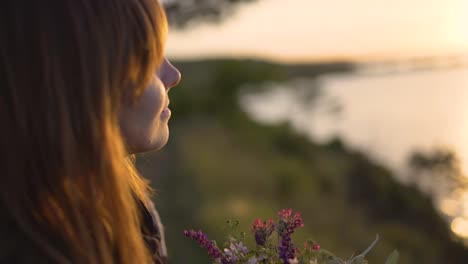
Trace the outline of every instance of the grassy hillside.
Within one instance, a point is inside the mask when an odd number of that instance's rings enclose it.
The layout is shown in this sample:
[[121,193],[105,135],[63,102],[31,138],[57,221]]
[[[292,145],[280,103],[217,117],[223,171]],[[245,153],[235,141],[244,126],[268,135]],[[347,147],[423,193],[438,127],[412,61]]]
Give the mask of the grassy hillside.
[[183,74],[183,82],[171,91],[171,108],[173,112],[170,142],[163,151],[138,156],[138,165],[144,175],[150,178],[158,192],[155,199],[166,226],[166,235],[172,263],[210,263],[204,251],[181,234],[183,230],[189,228],[201,228],[214,239],[223,240],[224,224],[227,219],[235,217],[241,221],[241,228],[248,232],[255,217],[269,218],[276,216],[276,212],[283,208],[292,208],[302,213],[306,226],[295,235],[299,242],[311,237],[319,242],[322,246],[345,258],[364,249],[379,233],[382,239],[369,256],[370,263],[382,263],[387,255],[395,248],[401,252],[401,264],[415,264],[466,263],[468,252],[451,234],[448,227],[433,207],[430,199],[413,187],[400,185],[389,170],[370,161],[364,154],[347,149],[338,138],[326,144],[318,144],[295,132],[286,124],[267,126],[256,123],[239,107],[238,98],[239,89],[248,83],[252,90],[265,89],[264,82],[285,82],[301,77],[314,78],[324,74],[353,71],[353,65],[345,63],[321,65],[283,65],[247,60],[206,60],[208,61],[175,62]]

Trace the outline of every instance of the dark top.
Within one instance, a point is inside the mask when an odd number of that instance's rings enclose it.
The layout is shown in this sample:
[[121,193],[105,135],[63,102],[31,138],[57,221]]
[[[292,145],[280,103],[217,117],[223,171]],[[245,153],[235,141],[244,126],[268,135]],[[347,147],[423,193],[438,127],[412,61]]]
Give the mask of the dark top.
[[142,214],[142,232],[143,236],[155,259],[156,264],[167,264],[167,250],[164,233],[164,228],[161,222],[160,217],[151,200],[147,202],[148,206],[146,206],[140,201],[139,203]]
[[[13,221],[0,213],[0,264],[9,264],[13,263],[24,264],[28,263],[40,264],[53,263],[50,256],[46,254],[43,250],[32,242],[26,235],[21,232]],[[164,229],[161,223],[159,215],[152,202],[148,202],[149,206],[147,208],[140,200],[139,204],[142,215],[142,235],[154,258],[155,264],[167,264],[167,251],[164,236]]]

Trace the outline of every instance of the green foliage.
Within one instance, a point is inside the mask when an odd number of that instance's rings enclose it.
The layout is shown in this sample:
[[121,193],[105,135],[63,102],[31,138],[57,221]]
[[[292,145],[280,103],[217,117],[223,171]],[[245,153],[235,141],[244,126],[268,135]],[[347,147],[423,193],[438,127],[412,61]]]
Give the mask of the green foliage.
[[171,25],[181,29],[193,25],[194,21],[203,21],[218,22],[222,21],[227,15],[231,14],[237,5],[243,3],[255,2],[257,0],[219,0],[215,1],[205,0],[188,1],[184,0],[166,0],[168,1],[163,1],[168,18]]
[[398,260],[399,255],[398,251],[394,250],[396,251],[393,251],[392,253],[387,259],[385,263],[386,264],[396,264]]

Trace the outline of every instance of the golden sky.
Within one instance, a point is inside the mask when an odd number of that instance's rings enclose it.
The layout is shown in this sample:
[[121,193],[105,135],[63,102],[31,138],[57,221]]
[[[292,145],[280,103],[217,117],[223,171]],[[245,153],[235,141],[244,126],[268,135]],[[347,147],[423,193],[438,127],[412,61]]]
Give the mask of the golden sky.
[[184,31],[171,31],[168,43],[167,52],[170,57],[243,56],[265,57],[274,59],[300,61],[336,58],[358,58],[433,55],[464,53],[468,52],[468,0],[299,0],[258,0],[256,4],[243,5],[236,14],[219,25],[206,24],[197,26]]

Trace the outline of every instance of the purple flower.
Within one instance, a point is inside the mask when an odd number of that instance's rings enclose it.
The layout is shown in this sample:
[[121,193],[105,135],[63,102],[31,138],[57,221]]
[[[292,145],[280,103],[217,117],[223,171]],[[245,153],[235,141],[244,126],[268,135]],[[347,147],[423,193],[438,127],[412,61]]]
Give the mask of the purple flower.
[[274,230],[276,226],[272,219],[270,219],[268,223],[266,221],[262,222],[260,218],[259,218],[255,220],[255,221],[252,229],[254,233],[256,243],[260,246],[264,246],[266,243],[267,238],[271,235]]
[[232,263],[229,259],[225,257],[215,244],[214,241],[208,239],[206,234],[205,234],[200,230],[197,232],[193,230],[188,231],[184,229],[184,236],[189,237],[193,239],[198,242],[199,245],[207,250],[209,256],[215,260],[220,260],[222,264],[232,264]]
[[297,227],[304,227],[303,220],[297,211],[293,216],[292,209],[284,209],[278,213],[281,219],[280,220],[278,231],[281,238],[280,244],[278,248],[279,250],[279,257],[283,260],[285,264],[290,264],[290,260],[295,258],[296,254],[298,253],[298,249],[292,244],[291,240],[291,236],[294,232]]
[[228,248],[225,248],[224,251],[225,256],[233,263],[235,263],[239,260],[243,260],[248,252],[248,248],[245,246],[244,246],[242,242],[238,242],[240,243],[231,243]]
[[265,263],[267,262],[264,262],[268,260],[268,256],[263,253],[260,254],[256,256],[254,256],[250,258],[249,259],[247,263],[248,264],[254,264]]

